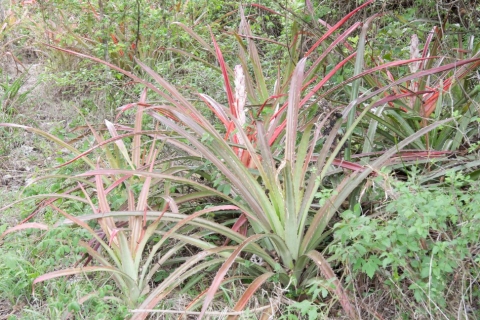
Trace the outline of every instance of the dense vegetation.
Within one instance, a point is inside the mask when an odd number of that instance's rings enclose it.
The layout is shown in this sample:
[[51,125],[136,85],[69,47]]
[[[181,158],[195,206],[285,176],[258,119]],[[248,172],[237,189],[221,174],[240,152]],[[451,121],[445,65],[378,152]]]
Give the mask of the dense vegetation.
[[355,1],[226,1],[215,0],[181,1],[115,0],[94,2],[53,0],[2,2],[0,133],[1,178],[0,215],[0,317],[7,319],[186,319],[190,317],[216,319],[475,319],[480,317],[479,176],[480,124],[480,42],[476,37],[480,28],[480,4],[467,0]]

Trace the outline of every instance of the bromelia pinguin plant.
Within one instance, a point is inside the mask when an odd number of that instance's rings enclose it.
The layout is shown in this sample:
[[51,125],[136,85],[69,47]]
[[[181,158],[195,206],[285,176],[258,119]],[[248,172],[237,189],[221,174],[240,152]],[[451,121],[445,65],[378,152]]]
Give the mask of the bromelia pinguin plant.
[[[320,252],[315,250],[324,238],[324,232],[330,219],[342,203],[350,194],[374,169],[378,169],[390,159],[397,151],[397,147],[391,149],[370,164],[370,166],[346,175],[340,184],[331,194],[320,209],[310,215],[323,181],[344,140],[330,153],[341,120],[332,129],[318,154],[314,154],[316,143],[328,118],[319,123],[308,124],[300,135],[298,131],[298,105],[300,98],[303,70],[306,60],[302,59],[296,67],[290,88],[287,112],[287,123],[282,154],[275,159],[268,141],[264,123],[258,121],[256,127],[256,147],[248,139],[247,133],[239,121],[232,116],[231,119],[235,126],[235,134],[239,135],[246,151],[251,157],[255,170],[251,170],[242,163],[235,151],[236,145],[229,144],[218,132],[199,125],[192,119],[177,111],[172,111],[181,124],[155,112],[149,112],[153,117],[187,139],[192,146],[192,150],[200,153],[220,170],[232,185],[232,201],[239,196],[244,204],[239,206],[251,224],[254,234],[238,245],[217,274],[211,289],[207,292],[203,312],[211,301],[222,280],[235,260],[243,250],[253,243],[258,241],[268,249],[273,248],[280,259],[280,267],[275,263],[269,267],[278,273],[282,284],[286,286],[292,283],[296,286],[301,287],[308,285],[312,268],[311,260],[317,265],[326,279],[334,279],[333,291],[338,297],[344,309],[350,317],[355,317],[355,311],[334,272]],[[399,149],[440,124],[438,123],[422,130],[397,145]],[[362,117],[359,117],[347,133],[347,137]],[[244,307],[245,299],[241,299],[236,309]],[[266,281],[268,277],[262,274],[262,281]],[[279,162],[278,169],[275,162]]]
[[[434,150],[457,151],[464,142],[468,142],[473,133],[469,125],[475,118],[475,100],[480,92],[479,87],[475,83],[474,71],[480,66],[480,46],[473,47],[474,40],[472,36],[469,42],[469,49],[470,57],[464,58],[463,48],[459,48],[457,56],[450,58],[443,56],[436,56],[443,41],[442,32],[439,28],[434,27],[427,37],[420,55],[420,39],[413,33],[410,48],[410,54],[412,59],[420,57],[429,59],[411,63],[409,67],[411,74],[423,74],[419,78],[402,82],[396,81],[392,73],[387,70],[384,79],[376,76],[375,81],[382,86],[389,82],[400,83],[383,94],[392,98],[389,102],[378,107],[374,113],[368,114],[373,124],[370,128],[362,152],[371,152],[377,123],[383,126],[380,136],[393,145],[399,138],[404,138],[433,121],[439,120],[449,116],[454,116],[457,120],[455,124],[437,129],[413,143],[411,147],[420,150]],[[422,73],[429,68],[438,69],[436,75]],[[458,44],[462,46],[461,36]]]
[[[189,182],[181,175],[187,175],[191,168],[178,164],[183,160],[195,160],[199,154],[193,153],[188,157],[177,157],[157,158],[163,153],[164,141],[170,138],[168,134],[161,130],[142,131],[142,120],[144,116],[146,94],[144,90],[139,102],[126,107],[137,106],[135,125],[131,128],[106,121],[106,129],[111,137],[105,141],[103,134],[88,125],[98,145],[82,153],[72,145],[44,131],[30,127],[12,124],[0,124],[3,127],[19,128],[40,135],[71,151],[74,157],[64,166],[80,158],[90,169],[107,168],[114,171],[129,169],[131,174],[113,174],[106,172],[101,174],[53,175],[40,178],[36,181],[47,179],[64,179],[66,187],[52,194],[44,194],[26,197],[1,209],[1,211],[22,201],[43,200],[33,214],[17,226],[8,229],[0,237],[4,237],[11,233],[27,229],[49,230],[64,224],[75,224],[88,232],[92,240],[80,242],[89,258],[84,265],[51,272],[38,277],[33,282],[34,288],[41,282],[59,277],[95,272],[105,272],[110,274],[119,291],[112,292],[111,299],[119,299],[132,309],[138,307],[141,301],[153,301],[157,304],[181,283],[204,269],[220,264],[223,260],[217,258],[201,261],[206,257],[217,252],[221,253],[225,248],[216,249],[213,245],[201,238],[210,234],[209,228],[197,226],[212,224],[208,220],[196,219],[193,225],[184,225],[195,217],[219,211],[238,210],[235,205],[215,205],[200,210],[190,217],[180,213],[180,205],[185,202],[193,202],[198,198],[223,196],[221,192],[197,184],[198,192],[185,195],[172,194],[170,185],[165,179],[179,183]],[[52,226],[37,222],[27,222],[44,207],[49,207],[67,219]],[[187,258],[178,255],[188,243],[205,251]],[[241,235],[233,236],[228,227],[214,226],[215,234],[227,233],[236,243],[245,240]],[[172,273],[152,289],[151,286],[158,272],[164,270]],[[72,212],[71,201],[78,202],[86,208],[84,213]],[[96,162],[87,157],[98,151],[102,151]],[[83,303],[96,295],[93,293],[79,299],[78,303]],[[155,176],[138,175],[134,172],[151,173],[155,172]],[[89,222],[95,222],[99,229],[92,228]],[[95,261],[95,265],[87,265],[91,258]],[[135,317],[145,317],[145,313],[137,313]],[[153,245],[152,238],[160,239]],[[173,245],[166,245],[166,241],[172,241]],[[261,256],[268,257],[260,252],[255,252]],[[125,142],[128,137],[132,142]]]
[[[214,37],[212,49],[218,59],[227,95],[228,107],[203,94],[199,96],[215,114],[223,127],[219,128],[173,86],[141,61],[136,62],[158,85],[151,83],[105,61],[64,49],[59,50],[105,64],[147,87],[138,103],[129,105],[121,109],[137,108],[134,128],[107,123],[111,139],[105,140],[92,128],[98,146],[81,153],[68,144],[69,149],[78,155],[72,160],[83,159],[93,169],[75,176],[82,197],[67,193],[43,196],[51,199],[64,198],[74,199],[90,205],[92,214],[74,216],[50,202],[52,206],[69,221],[86,229],[101,247],[100,251],[87,244],[82,244],[99,265],[56,271],[36,279],[35,283],[56,277],[90,271],[104,271],[110,273],[130,306],[143,310],[152,309],[184,281],[198,281],[199,271],[220,265],[210,288],[196,299],[204,298],[201,317],[205,314],[220,285],[229,281],[226,277],[234,263],[244,264],[243,277],[253,281],[234,307],[234,311],[240,311],[259,287],[275,275],[283,287],[305,288],[321,275],[328,281],[327,289],[337,298],[349,318],[357,318],[357,312],[346,290],[319,248],[327,240],[329,223],[342,204],[367,177],[392,161],[398,151],[451,120],[446,119],[420,128],[363,165],[337,158],[342,147],[371,109],[399,98],[383,94],[403,83],[477,61],[472,59],[416,72],[362,95],[353,89],[349,105],[327,111],[324,117],[317,117],[308,104],[315,95],[325,95],[324,86],[357,55],[356,72],[347,84],[363,77],[371,81],[372,73],[425,60],[420,58],[391,62],[361,72],[359,56],[364,54],[362,47],[351,53],[322,78],[317,77],[316,72],[324,59],[360,25],[355,23],[324,49],[306,68],[309,57],[301,58],[285,82],[278,78],[276,88],[269,93],[263,79],[259,57],[252,42],[248,42],[248,55],[254,66],[255,80],[245,72],[248,61],[245,51],[241,66],[228,68]],[[188,177],[194,170],[186,166],[160,166],[174,161],[156,159],[163,144],[170,144],[188,153],[188,160],[211,163],[231,187],[221,192]],[[159,268],[169,265],[170,261],[187,243],[199,248],[200,252],[178,263],[175,270],[157,286],[150,287],[151,279]],[[182,204],[209,197],[222,198],[223,204],[197,210],[187,215],[182,210]],[[228,225],[202,218],[206,214],[226,210],[237,213],[240,218]],[[340,183],[330,190],[323,185],[325,178],[332,174],[332,164],[344,168],[338,175]],[[122,193],[126,198],[124,208],[112,209],[107,195],[115,191]],[[196,191],[183,195],[174,195],[169,192],[169,184],[189,185]],[[307,56],[355,13],[357,9],[334,26],[318,40]],[[203,238],[213,233],[219,234],[229,240],[231,245],[216,245]],[[263,265],[252,265],[245,262],[242,252],[254,254],[264,260]],[[157,122],[155,130],[142,130],[142,123],[146,114]],[[87,156],[100,147],[108,160],[90,161]],[[165,101],[153,105],[147,102],[147,89],[158,95]],[[150,197],[153,186],[160,187],[162,201],[155,205]],[[239,34],[251,38],[247,24],[242,14]],[[246,111],[246,101],[263,106],[259,112]],[[345,119],[348,123],[343,138],[337,143],[337,133]],[[7,233],[30,227],[48,227],[34,223],[10,229]],[[85,222],[96,220],[101,229],[101,235]],[[133,319],[145,319],[148,315],[147,310],[134,313]],[[61,144],[65,143],[36,129],[22,127],[46,136]],[[164,247],[168,238],[177,241],[173,248]],[[114,142],[118,156],[112,155],[108,147]],[[126,138],[132,138],[131,151],[127,151]],[[248,232],[240,233],[240,228],[248,222]],[[88,185],[94,189],[94,199],[88,192]],[[133,184],[140,185],[140,191],[135,194]],[[411,154],[409,159],[416,160],[416,154]],[[152,243],[153,236],[161,239]],[[231,76],[236,87],[231,87]],[[410,96],[423,94],[417,91]],[[272,250],[278,261],[271,255]]]
[[[190,104],[176,89],[146,66],[138,62],[144,69],[164,90],[158,88],[124,71],[135,80],[142,83],[159,94],[171,104],[151,107],[145,112],[184,138],[188,143],[170,138],[167,143],[175,141],[176,145],[194,156],[199,154],[214,165],[231,185],[230,194],[221,196],[237,207],[250,223],[253,235],[248,238],[237,233],[238,225],[227,231],[223,229],[221,233],[239,245],[222,249],[230,253],[218,273],[211,288],[205,295],[204,312],[233,263],[239,259],[242,251],[254,252],[263,258],[271,270],[275,270],[284,286],[292,284],[300,288],[310,283],[313,267],[317,266],[328,280],[333,280],[333,285],[329,287],[335,294],[350,317],[357,317],[346,292],[327,261],[316,248],[324,239],[328,223],[340,205],[350,194],[372,171],[387,163],[396,152],[422,135],[445,122],[440,122],[425,128],[404,140],[365,167],[352,164],[353,173],[345,173],[342,181],[318,210],[312,209],[322,185],[323,180],[329,172],[330,168],[336,157],[342,145],[374,103],[365,108],[348,130],[340,143],[335,147],[334,142],[341,120],[337,121],[318,150],[317,142],[334,112],[319,122],[311,121],[302,124],[299,106],[326,82],[323,78],[318,85],[304,93],[304,70],[307,59],[301,59],[291,77],[288,100],[275,113],[285,112],[283,130],[271,129],[269,122],[257,120],[246,126],[247,115],[242,112],[246,89],[243,85],[244,78],[242,69],[237,66],[235,94],[231,88],[226,68],[220,51],[213,41],[223,71],[230,108],[226,108],[205,95],[201,96],[215,112],[225,127],[223,133],[215,129],[196,107]],[[124,170],[104,169],[84,173],[90,175],[121,174],[146,176],[182,181],[177,177],[167,176],[152,172]],[[257,288],[275,273],[271,271],[266,271],[251,284]],[[146,309],[152,308],[160,301],[153,295],[139,307]],[[247,291],[235,307],[235,311],[242,309],[254,289]],[[195,222],[203,212],[198,212],[179,223],[184,224]],[[279,264],[265,252],[274,249],[280,260]],[[347,114],[356,102],[355,101],[343,111]],[[191,185],[203,188],[192,181]],[[274,144],[281,133],[282,138]],[[248,163],[244,160],[247,153]]]

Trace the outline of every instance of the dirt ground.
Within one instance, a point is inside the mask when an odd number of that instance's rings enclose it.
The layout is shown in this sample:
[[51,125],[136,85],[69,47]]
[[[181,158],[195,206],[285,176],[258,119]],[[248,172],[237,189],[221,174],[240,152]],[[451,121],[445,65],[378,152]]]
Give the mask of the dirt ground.
[[[3,80],[11,82],[18,77],[23,77],[24,81],[18,93],[28,92],[27,98],[25,102],[15,106],[14,114],[7,116],[2,115],[0,122],[10,122],[33,127],[49,132],[54,128],[67,128],[68,122],[76,113],[66,106],[69,101],[65,101],[58,89],[50,83],[44,81],[42,76],[47,72],[44,62],[32,54],[23,56],[21,64],[15,63],[14,59],[6,55],[1,63],[1,67],[3,71]],[[15,191],[24,186],[36,175],[52,165],[52,154],[57,149],[44,139],[21,129],[13,129],[2,127],[0,131],[3,131],[2,136],[7,147],[0,155],[0,189],[1,193]]]

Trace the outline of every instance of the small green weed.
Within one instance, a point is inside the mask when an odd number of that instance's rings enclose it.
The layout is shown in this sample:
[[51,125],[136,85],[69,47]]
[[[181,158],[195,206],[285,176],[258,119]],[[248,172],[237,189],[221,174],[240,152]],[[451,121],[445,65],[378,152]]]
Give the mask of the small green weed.
[[342,213],[342,221],[335,225],[335,244],[330,246],[330,251],[352,271],[350,281],[354,281],[361,273],[365,273],[370,279],[377,277],[383,279],[387,288],[383,289],[391,292],[400,291],[402,296],[413,296],[414,303],[427,306],[426,313],[435,314],[449,313],[452,305],[470,305],[469,297],[479,289],[465,284],[465,279],[476,279],[479,275],[480,258],[474,253],[478,245],[478,237],[480,229],[478,208],[480,204],[479,183],[459,173],[449,173],[445,179],[445,184],[441,187],[430,187],[420,186],[413,181],[404,182],[398,181],[391,181],[396,196],[384,209],[372,216],[363,215],[358,204],[353,211],[348,210]]

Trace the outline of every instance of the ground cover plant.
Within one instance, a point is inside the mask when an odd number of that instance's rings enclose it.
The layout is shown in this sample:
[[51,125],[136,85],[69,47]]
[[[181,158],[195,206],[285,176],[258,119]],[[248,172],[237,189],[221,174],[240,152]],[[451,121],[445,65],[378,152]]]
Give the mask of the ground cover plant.
[[[327,31],[311,33],[305,17],[314,17],[315,8],[308,2],[275,10],[263,4],[238,6],[227,17],[238,16],[238,26],[220,38],[216,24],[202,30],[184,20],[173,25],[190,48],[202,48],[191,53],[182,48],[168,48],[182,59],[195,60],[217,77],[220,89],[204,86],[198,94],[167,80],[156,65],[153,49],[144,47],[137,31],[101,29],[117,46],[98,55],[93,46],[68,48],[55,41],[45,47],[53,55],[94,63],[121,82],[135,85],[128,95],[140,97],[118,108],[115,117],[99,125],[83,119],[82,136],[70,140],[31,126],[2,122],[0,128],[23,130],[47,139],[68,152],[57,160],[57,172],[31,180],[18,200],[3,207],[3,211],[20,208],[31,211],[13,226],[2,225],[2,249],[11,255],[1,266],[8,284],[19,278],[18,286],[5,297],[12,303],[20,296],[49,302],[50,317],[88,316],[107,312],[109,316],[136,319],[185,313],[199,317],[276,318],[278,309],[288,311],[284,316],[313,319],[338,315],[349,319],[423,316],[452,318],[478,313],[474,297],[478,296],[475,215],[473,207],[478,169],[478,80],[475,73],[480,65],[478,41],[472,36],[463,50],[463,38],[446,37],[442,29],[429,29],[422,44],[412,33],[407,56],[381,58],[370,41],[378,13],[360,20],[359,14],[374,3],[367,1],[332,24],[318,20]],[[276,65],[265,63],[265,36],[258,37],[247,10],[266,13],[277,24],[284,19],[282,32],[286,45],[272,56],[280,57]],[[13,254],[24,234],[43,239],[29,255],[49,254],[62,262],[56,263],[49,258],[35,267],[28,258]],[[78,286],[77,294],[62,301],[51,301],[51,291],[71,291]],[[66,33],[80,43],[94,43],[108,49],[104,40],[80,38],[65,26]],[[441,50],[446,43],[460,47],[455,57]],[[397,308],[379,308],[373,300],[378,297]],[[120,47],[120,34],[135,46]],[[463,282],[453,277],[454,270],[463,270]],[[41,7],[43,15],[58,13]],[[447,302],[457,292],[461,299]],[[25,271],[13,273],[20,264]],[[175,7],[180,16],[187,12]],[[96,17],[95,7],[87,10]],[[451,199],[443,196],[452,189]]]
[[[361,268],[372,282],[367,279],[363,288],[357,286],[357,290],[370,290],[370,294],[379,298],[369,286],[382,285],[390,287],[389,291],[393,296],[400,294],[405,298],[399,308],[405,310],[414,309],[418,315],[457,319],[459,314],[474,314],[478,291],[478,254],[478,237],[476,208],[478,204],[478,181],[451,171],[446,175],[444,188],[420,186],[416,180],[416,172],[413,170],[411,182],[390,181],[395,185],[394,200],[375,216],[363,216],[359,207],[352,211],[348,210],[342,213],[344,220],[335,225],[335,236],[337,244],[333,245],[329,249],[344,260],[344,265],[354,276]],[[406,285],[403,280],[408,278],[408,288],[399,289]],[[454,274],[461,269],[461,279]],[[377,277],[384,278],[377,282]],[[382,299],[390,299],[388,295]],[[465,187],[460,191],[459,186]]]

